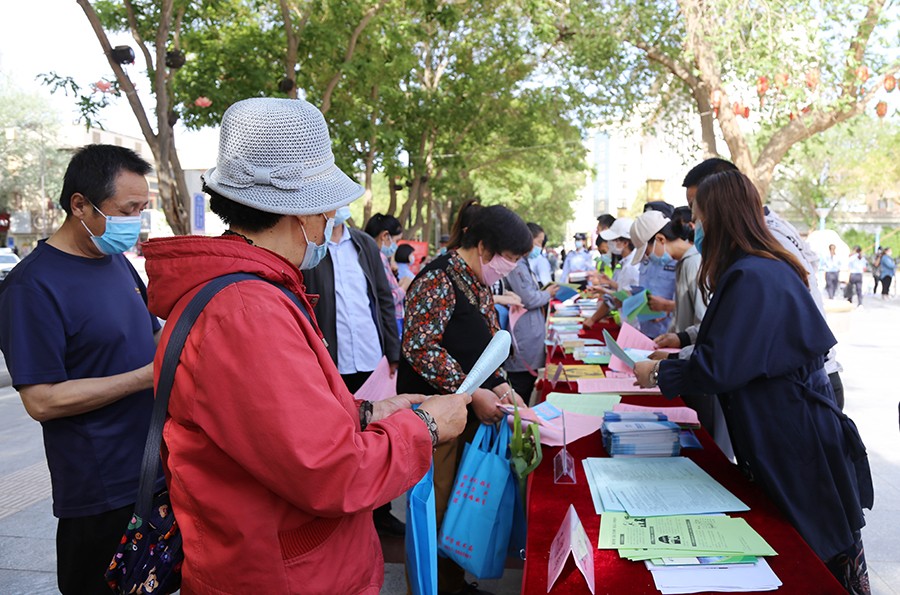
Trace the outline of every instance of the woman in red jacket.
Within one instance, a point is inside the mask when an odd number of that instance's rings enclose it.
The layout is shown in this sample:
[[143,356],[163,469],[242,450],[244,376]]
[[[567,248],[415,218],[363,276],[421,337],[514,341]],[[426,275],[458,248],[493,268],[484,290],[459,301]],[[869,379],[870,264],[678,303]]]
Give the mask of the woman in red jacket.
[[[210,280],[233,272],[253,273],[261,278],[230,285],[211,301],[193,327],[183,351],[169,403],[162,456],[172,503],[184,540],[183,593],[235,594],[258,593],[378,593],[383,581],[383,558],[372,520],[372,509],[391,501],[417,482],[428,471],[436,444],[456,438],[464,426],[468,396],[443,396],[426,400],[420,395],[403,395],[374,404],[354,402],[324,345],[300,272],[314,267],[324,254],[335,210],[362,195],[362,188],[335,167],[325,120],[316,108],[302,100],[252,99],[236,103],[224,114],[217,166],[204,174],[212,209],[230,226],[224,237],[179,237],[151,240],[145,247],[151,312],[168,320],[155,362],[157,373],[171,329],[191,297]],[[290,299],[277,285],[291,290]],[[409,407],[422,401],[416,413]]]

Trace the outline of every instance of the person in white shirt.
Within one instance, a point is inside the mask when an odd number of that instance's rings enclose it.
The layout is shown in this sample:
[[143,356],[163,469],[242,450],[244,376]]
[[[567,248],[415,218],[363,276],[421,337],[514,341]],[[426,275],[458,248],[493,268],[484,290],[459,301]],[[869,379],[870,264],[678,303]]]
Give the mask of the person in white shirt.
[[825,273],[826,290],[829,298],[833,300],[839,285],[839,274],[841,266],[841,261],[836,252],[836,246],[833,244],[829,244],[829,255],[824,258],[822,262],[822,267]]
[[593,273],[596,279],[592,279],[596,291],[604,295],[604,299],[592,316],[584,322],[584,327],[589,328],[609,314],[610,310],[617,309],[621,304],[611,294],[623,289],[630,293],[633,287],[638,286],[640,274],[639,265],[631,263],[630,255],[634,252],[635,248],[629,233],[634,220],[621,218],[616,220],[610,228],[601,232],[600,236],[608,241],[611,253],[621,256],[620,266],[615,270],[612,279],[604,275]]
[[848,267],[850,274],[845,296],[848,302],[852,303],[852,297],[854,290],[857,296],[858,306],[862,306],[863,302],[862,293],[862,285],[863,273],[866,271],[867,265],[860,246],[856,246],[848,261]]

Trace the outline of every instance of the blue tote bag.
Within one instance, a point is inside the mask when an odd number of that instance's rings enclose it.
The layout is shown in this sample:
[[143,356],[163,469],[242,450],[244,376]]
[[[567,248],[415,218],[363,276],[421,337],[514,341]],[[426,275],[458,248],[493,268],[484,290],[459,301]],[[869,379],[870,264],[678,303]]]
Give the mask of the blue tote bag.
[[405,545],[408,579],[413,595],[437,595],[437,529],[432,464],[425,476],[407,492],[407,504]]
[[438,545],[442,553],[478,578],[498,578],[502,576],[509,545],[516,500],[516,481],[511,469],[508,449],[510,431],[505,419],[499,426],[481,425],[471,443],[466,444],[438,538]]

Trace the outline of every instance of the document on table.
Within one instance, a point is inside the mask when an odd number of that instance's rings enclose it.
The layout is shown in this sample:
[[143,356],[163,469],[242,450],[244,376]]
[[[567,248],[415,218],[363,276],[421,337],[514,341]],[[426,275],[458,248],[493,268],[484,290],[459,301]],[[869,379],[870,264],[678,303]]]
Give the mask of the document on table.
[[692,552],[696,550],[724,554],[763,556],[778,555],[765,540],[742,519],[724,516],[684,515],[661,517],[633,517],[623,513],[607,512],[602,515],[598,549],[641,549]]
[[606,378],[577,379],[578,391],[581,393],[608,393],[631,394],[661,394],[658,387],[650,388],[642,388],[635,385],[635,380],[633,376],[624,378],[612,378],[607,376]]
[[547,395],[546,401],[557,408],[569,412],[602,417],[605,412],[613,410],[616,405],[620,403],[621,399],[621,395],[613,394],[589,393],[583,394],[561,393],[553,392]]
[[[540,419],[540,442],[546,446],[561,446],[565,443],[564,438],[569,444],[583,437],[599,431],[603,421],[602,417],[568,412],[563,416],[556,417],[552,419]],[[563,422],[565,426],[565,432],[563,432]]]
[[753,592],[777,590],[782,584],[765,560],[761,557],[756,564],[736,564],[724,566],[702,567],[655,566],[647,563],[657,588],[665,595],[672,594],[693,593],[714,591],[723,592]]
[[[605,510],[624,511],[633,516],[658,516],[682,514],[697,514],[750,510],[747,506],[689,459],[682,457],[660,458],[585,458],[585,465],[590,465],[589,483],[592,491],[596,490]],[[590,482],[592,476],[596,482]]]
[[571,364],[559,364],[564,366],[564,371],[565,375],[569,381],[575,381],[579,379],[598,379],[606,377],[600,365]]
[[651,407],[635,405],[623,403],[617,403],[612,410],[617,412],[642,411],[660,413],[666,415],[668,420],[684,426],[699,427],[700,423],[696,411],[688,407]]

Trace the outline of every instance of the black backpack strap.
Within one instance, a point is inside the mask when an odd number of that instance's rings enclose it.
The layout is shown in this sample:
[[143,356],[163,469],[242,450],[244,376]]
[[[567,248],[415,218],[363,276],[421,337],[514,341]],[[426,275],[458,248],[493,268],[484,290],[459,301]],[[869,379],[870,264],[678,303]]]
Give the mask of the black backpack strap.
[[308,321],[312,324],[310,315],[296,294],[283,286],[251,273],[233,273],[216,278],[207,283],[190,301],[177,321],[167,343],[161,367],[150,424],[143,456],[135,513],[140,520],[148,518],[160,462],[160,448],[169,399],[181,353],[191,329],[204,308],[214,296],[228,286],[238,282],[250,280],[265,281],[279,288],[301,311]]

